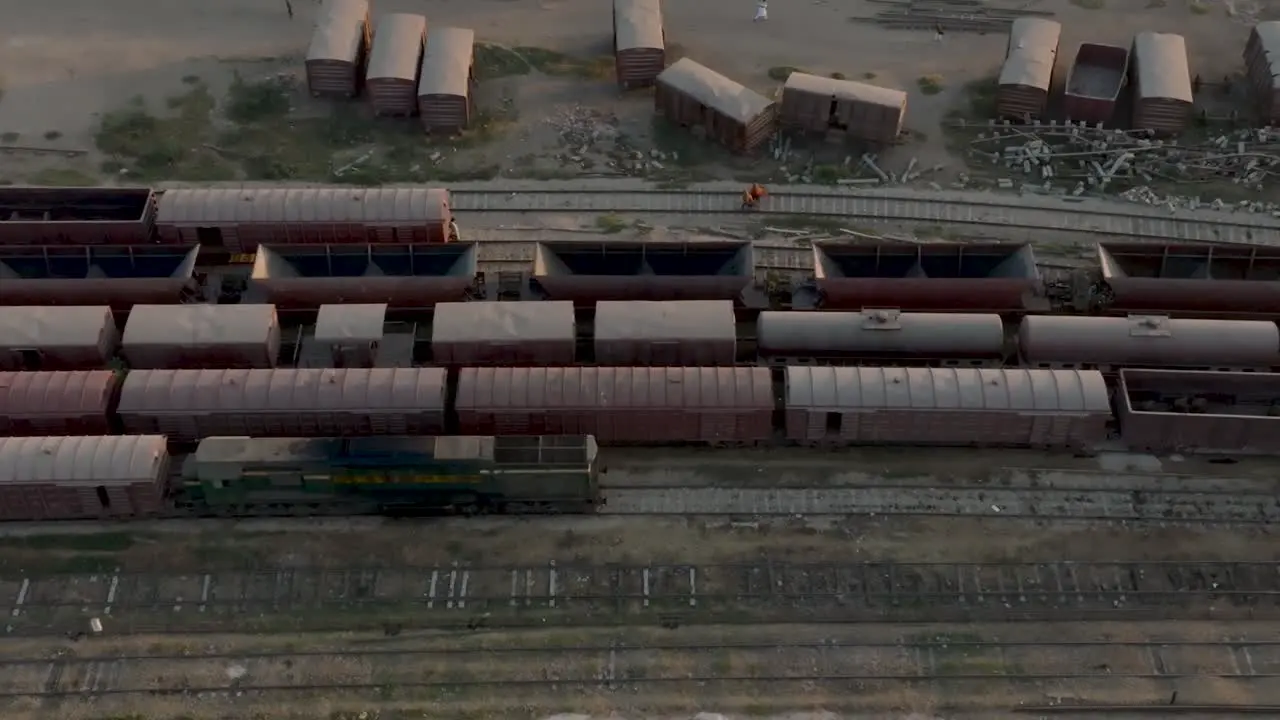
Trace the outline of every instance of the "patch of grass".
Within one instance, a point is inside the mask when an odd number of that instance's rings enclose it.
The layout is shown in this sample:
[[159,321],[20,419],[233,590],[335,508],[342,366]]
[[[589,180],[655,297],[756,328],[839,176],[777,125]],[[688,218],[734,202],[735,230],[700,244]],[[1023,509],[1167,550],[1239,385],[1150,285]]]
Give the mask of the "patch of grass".
[[768,69],[767,74],[770,79],[781,82],[785,82],[791,74],[799,72],[807,74],[806,70],[797,67],[796,66],[775,66]]
[[9,132],[0,133],[0,141],[7,143],[13,143],[20,139],[21,133],[9,131]]
[[149,180],[181,179],[214,181],[235,179],[234,170],[205,145],[211,131],[216,101],[205,84],[197,83],[186,92],[166,99],[167,115],[152,114],[143,96],[136,96],[124,108],[104,114],[95,136],[95,144],[109,159],[118,162],[134,179]]
[[99,185],[99,181],[94,177],[84,171],[73,168],[47,168],[32,174],[26,178],[26,182],[33,185],[53,187],[91,187]]
[[926,95],[937,95],[945,89],[943,84],[944,78],[940,75],[932,74],[923,76],[917,79],[917,84],[921,92]]
[[812,171],[811,176],[812,181],[817,184],[836,185],[843,175],[841,168],[836,165],[823,164],[815,166]]
[[1188,7],[1189,11],[1193,14],[1198,15],[1205,15],[1211,13],[1211,8],[1199,0],[1192,0]]
[[985,120],[994,116],[996,111],[996,104],[999,86],[997,75],[987,77],[972,81],[964,86],[962,94],[964,99],[962,105],[952,109],[949,113],[950,119]]
[[505,77],[526,75],[534,70],[533,65],[513,50],[504,46],[485,43],[478,43],[475,48],[473,66],[478,80],[483,81]]
[[609,234],[616,234],[621,232],[628,227],[628,223],[622,218],[615,214],[607,214],[597,217],[595,222],[596,226],[603,232]]
[[581,58],[556,51],[532,46],[507,47],[502,45],[481,43],[476,46],[474,65],[477,78],[482,81],[505,77],[525,75],[535,71],[553,76],[574,77],[597,80],[610,79],[614,74],[614,61],[612,55],[593,58]]
[[277,77],[247,83],[237,71],[233,77],[225,102],[224,113],[227,119],[239,124],[249,124],[280,119],[287,115],[291,108],[290,96],[294,88],[291,80],[287,78]]
[[846,78],[845,74],[838,72],[833,72],[828,75],[833,79],[840,80],[845,80]]
[[878,75],[874,72],[869,71],[862,74],[862,78],[865,80],[874,80]]
[[63,133],[59,131],[55,130],[51,130],[45,132],[43,136],[46,140],[53,141],[58,139],[62,137]]
[[1083,9],[1094,10],[1104,9],[1106,6],[1106,0],[1070,0],[1071,4],[1072,4]]

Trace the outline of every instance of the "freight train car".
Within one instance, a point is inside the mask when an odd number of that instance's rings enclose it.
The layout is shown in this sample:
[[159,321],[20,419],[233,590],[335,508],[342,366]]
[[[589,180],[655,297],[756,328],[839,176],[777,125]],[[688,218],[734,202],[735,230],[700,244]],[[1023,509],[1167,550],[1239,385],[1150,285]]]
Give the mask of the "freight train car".
[[406,436],[350,439],[217,437],[205,439],[185,462],[177,502],[179,509],[202,515],[384,514],[397,515],[447,511],[469,514],[492,511],[526,513],[589,512],[600,502],[597,445],[592,436],[495,437],[491,436],[434,437]]

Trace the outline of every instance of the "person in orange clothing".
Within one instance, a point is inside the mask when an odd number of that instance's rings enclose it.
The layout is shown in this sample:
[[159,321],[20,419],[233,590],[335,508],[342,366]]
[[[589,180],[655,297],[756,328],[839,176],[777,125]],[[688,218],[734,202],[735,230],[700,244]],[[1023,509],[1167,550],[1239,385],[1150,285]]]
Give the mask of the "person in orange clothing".
[[750,187],[743,192],[742,199],[742,209],[746,210],[750,209],[754,209],[758,207],[759,200],[767,195],[767,191],[763,185],[754,182]]

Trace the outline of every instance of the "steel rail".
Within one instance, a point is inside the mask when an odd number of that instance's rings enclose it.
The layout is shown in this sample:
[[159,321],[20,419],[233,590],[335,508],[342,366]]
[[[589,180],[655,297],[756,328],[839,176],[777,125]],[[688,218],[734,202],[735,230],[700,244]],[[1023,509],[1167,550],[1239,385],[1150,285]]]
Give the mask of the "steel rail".
[[1280,505],[1273,494],[1231,492],[1127,490],[1096,488],[1047,488],[926,486],[878,483],[830,488],[759,488],[610,485],[601,490],[606,503],[597,511],[602,515],[629,516],[779,517],[786,516],[827,517],[865,516],[902,517],[995,518],[1010,520],[1038,520],[1213,525],[1268,525],[1280,522]]
[[[780,190],[765,198],[756,212],[765,215],[798,215],[855,217],[873,220],[997,226],[1044,231],[1065,231],[1179,241],[1280,245],[1280,221],[1261,214],[1239,219],[1190,211],[1160,212],[1143,207],[1101,209],[1081,206],[1078,201],[1032,196],[1003,199],[888,192],[792,191]],[[493,190],[451,189],[451,206],[457,212],[600,212],[721,214],[741,212],[740,191],[728,190],[584,189]]]
[[[1120,647],[1139,648],[1155,654],[1155,646],[1138,643],[1119,645],[1102,642],[1092,644],[1110,661],[1083,671],[1076,668],[1091,661],[1075,659],[1062,672],[1009,670],[1003,651],[1053,649],[1061,645],[1030,642],[1016,645],[991,644],[1002,654],[985,659],[998,662],[999,671],[992,671],[989,662],[982,662],[982,672],[965,666],[965,661],[984,658],[940,659],[933,650],[947,646],[940,644],[919,647],[898,644],[833,646],[822,643],[792,648],[764,642],[750,647],[733,644],[680,645],[665,648],[607,645],[595,647],[610,669],[602,674],[595,659],[578,648],[473,648],[451,654],[451,677],[420,673],[411,663],[414,657],[429,658],[440,654],[431,650],[333,650],[321,652],[281,652],[261,654],[169,655],[153,658],[91,658],[69,657],[42,661],[49,668],[44,678],[5,674],[0,683],[11,683],[20,687],[0,687],[0,698],[67,698],[141,694],[164,695],[227,692],[240,694],[308,691],[358,691],[391,688],[555,687],[614,687],[620,685],[707,683],[888,682],[917,684],[935,681],[1000,682],[1215,679],[1250,683],[1280,680],[1280,672],[1258,671],[1251,665],[1230,671],[1185,672],[1169,667],[1158,654],[1117,657],[1114,652]],[[231,679],[227,684],[157,688],[149,681],[146,686],[115,685],[130,663],[163,662],[168,674],[203,662],[221,662],[233,657],[251,665],[255,660],[290,663],[295,659],[329,658],[347,663],[390,658],[398,670],[386,669],[383,674],[403,673],[405,677],[373,682],[304,682],[254,684]],[[812,672],[777,672],[721,673],[696,668],[682,675],[667,674],[662,668],[681,665],[661,662],[662,658],[713,661],[716,653],[760,651],[771,653],[787,649],[816,651]],[[527,658],[512,666],[493,665],[501,655],[523,655],[531,652],[591,667],[588,672],[570,666],[567,673],[553,678],[528,676],[531,667]],[[869,649],[892,650],[895,659],[878,672],[836,672],[833,665],[846,659],[836,656],[841,650],[862,651]],[[459,677],[466,667],[459,655],[469,655],[485,666],[481,677]],[[1147,657],[1151,670],[1113,669],[1109,663]],[[1213,645],[1234,656],[1239,646],[1232,643],[1192,644],[1198,651]],[[79,688],[64,688],[64,679],[79,680]],[[23,683],[40,685],[39,689],[21,688]]]

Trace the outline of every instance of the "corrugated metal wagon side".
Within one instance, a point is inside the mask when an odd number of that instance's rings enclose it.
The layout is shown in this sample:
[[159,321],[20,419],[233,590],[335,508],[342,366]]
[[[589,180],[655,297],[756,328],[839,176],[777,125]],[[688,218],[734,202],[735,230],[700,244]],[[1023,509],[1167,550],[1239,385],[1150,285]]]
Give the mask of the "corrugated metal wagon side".
[[353,98],[359,94],[364,75],[371,38],[368,0],[323,0],[305,62],[308,87],[313,96]]
[[1022,121],[1041,119],[1046,112],[1059,50],[1061,31],[1061,23],[1041,18],[1017,18],[1012,24],[1005,57],[998,79],[995,110],[998,117]]
[[653,85],[665,66],[665,33],[661,5],[661,0],[613,0],[614,33],[613,38],[617,82],[624,88],[628,89]]
[[275,306],[263,304],[207,305],[189,304],[180,306],[139,305],[134,307],[127,322],[122,341],[122,352],[131,369],[272,368],[277,364],[281,346],[280,325]]
[[417,79],[422,60],[427,21],[423,15],[404,13],[390,13],[378,17],[366,77],[366,83],[370,100],[375,114],[381,116],[412,116],[417,110]]
[[604,301],[597,303],[594,321],[594,347],[595,361],[600,364],[645,366],[649,365],[696,366],[734,365],[736,357],[736,331],[733,301],[724,300],[692,300],[688,301]]
[[685,127],[698,127],[708,138],[738,153],[749,153],[766,141],[774,132],[777,110],[774,102],[734,81],[688,58],[683,58],[659,74],[655,82],[655,109],[669,122]]
[[1107,426],[1112,417],[1107,388],[1100,371],[947,368],[807,367],[786,368],[786,434],[789,439],[808,444],[858,444],[953,445],[1070,448],[1087,447],[1107,439]]
[[0,437],[0,520],[19,521],[131,518],[155,516],[164,509],[170,459],[164,436],[145,436]]
[[459,376],[456,404],[460,432],[470,434],[521,435],[558,434],[593,434],[603,444],[654,444],[687,443],[735,444],[768,441],[772,436],[772,416],[775,406],[771,379],[768,368],[651,368],[572,367],[566,368],[465,368]]
[[1266,125],[1280,125],[1280,21],[1269,21],[1256,24],[1251,32],[1244,51],[1247,77],[1260,123]]
[[469,126],[475,110],[473,94],[477,84],[473,70],[475,30],[465,28],[432,26],[426,34],[426,47],[423,53],[420,76],[417,89],[417,104],[422,123],[427,133],[459,133]]
[[1094,43],[1082,43],[1079,47],[1068,75],[1064,96],[1064,111],[1069,121],[1108,124],[1112,122],[1120,95],[1127,81],[1129,58],[1128,48]]
[[907,96],[905,92],[854,81],[842,80],[793,72],[784,83],[778,114],[780,125],[808,132],[839,131],[851,138],[877,144],[894,143],[902,132],[907,106]]
[[1125,369],[1120,371],[1117,402],[1121,435],[1126,444],[1136,450],[1163,452],[1210,451],[1238,451],[1280,454],[1280,374]]
[[0,435],[13,436],[103,434],[112,432],[111,411],[120,384],[118,375],[112,371],[35,372],[0,372]]
[[438,368],[351,368],[343,369],[205,370],[142,370],[130,372],[121,389],[118,414],[127,432],[165,434],[174,440],[187,442],[213,436],[292,437],[432,434],[444,431],[446,370]]
[[261,244],[299,245],[320,244],[393,244],[446,243],[451,215],[448,190],[418,187],[394,188],[197,188],[168,190],[161,196],[157,213],[157,230],[167,242],[197,242],[239,253],[254,253]]
[[1161,135],[1176,135],[1184,130],[1192,118],[1194,99],[1184,36],[1168,33],[1142,32],[1135,37],[1132,54],[1132,71],[1136,79],[1134,96],[1132,125],[1133,129],[1146,129]]
[[473,365],[569,365],[574,363],[576,352],[575,316],[573,303],[565,301],[529,301],[525,302],[487,302],[441,303],[435,307],[432,325],[431,348],[433,362],[440,365],[460,366]]
[[120,338],[110,306],[18,306],[5,308],[0,314],[0,370],[54,371],[59,370],[88,370],[105,368],[116,353]]

